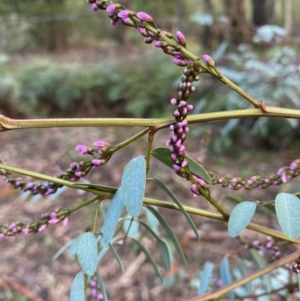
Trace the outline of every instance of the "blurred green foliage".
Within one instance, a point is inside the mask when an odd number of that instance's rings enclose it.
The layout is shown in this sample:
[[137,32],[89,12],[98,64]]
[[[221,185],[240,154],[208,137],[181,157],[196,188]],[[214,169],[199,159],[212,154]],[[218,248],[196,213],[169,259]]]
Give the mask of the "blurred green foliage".
[[[232,52],[225,54],[225,49],[224,45],[219,46],[223,49],[223,55],[216,51],[215,56],[218,70],[255,98],[265,101],[267,105],[298,109],[300,108],[300,91],[299,80],[300,66],[299,55],[297,48],[281,45],[276,45],[260,51],[255,51],[253,47],[244,44],[239,46],[236,52]],[[214,123],[213,130],[215,134],[212,146],[215,151],[220,152],[226,149],[231,150],[238,145],[254,148],[258,146],[276,148],[282,147],[285,148],[293,139],[298,137],[299,125],[299,121],[295,119],[253,118],[235,119],[224,122]],[[213,78],[201,76],[198,91],[198,100],[194,113],[230,110],[235,110],[252,107],[249,103],[239,95],[228,88]],[[211,128],[211,124],[207,124],[194,130],[194,136],[203,134],[209,128]]]
[[0,106],[3,114],[7,114],[11,117],[20,116],[29,118],[40,117],[106,117],[126,116],[143,117],[161,117],[168,107],[169,100],[174,94],[174,83],[180,75],[182,70],[174,66],[171,59],[156,51],[143,54],[139,58],[139,62],[133,61],[119,61],[106,59],[93,64],[69,64],[63,65],[51,60],[37,60],[33,63],[15,67],[9,67],[9,57],[2,56],[0,67]]

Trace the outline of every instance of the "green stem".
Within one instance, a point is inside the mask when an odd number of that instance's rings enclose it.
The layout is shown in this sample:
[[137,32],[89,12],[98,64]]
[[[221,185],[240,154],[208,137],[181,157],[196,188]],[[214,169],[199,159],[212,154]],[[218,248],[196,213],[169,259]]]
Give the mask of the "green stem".
[[99,212],[99,207],[101,202],[101,198],[100,200],[99,198],[96,204],[95,212],[94,217],[93,228],[92,232],[94,233],[92,234],[96,234],[97,230],[97,224]]
[[135,141],[149,132],[149,130],[151,129],[147,128],[137,134],[126,140],[116,146],[114,152],[121,149]]
[[[131,127],[135,126],[148,127],[155,127],[156,131],[157,129],[167,127],[175,122],[173,117],[157,118],[86,118],[82,119],[78,118],[68,119],[29,119],[27,120],[13,119],[0,115],[0,131],[19,129],[32,128],[70,127],[106,127],[110,126],[115,127]],[[279,107],[267,106],[267,113],[262,112],[259,108],[214,112],[188,115],[186,119],[189,123],[202,123],[212,121],[228,120],[229,119],[239,118],[243,119],[253,117],[265,117],[288,118],[300,119],[300,110],[281,108]]]
[[197,183],[192,174],[189,168],[185,168],[185,172],[189,175],[189,179],[188,180],[192,183],[196,185],[199,191],[210,203],[213,206],[220,212],[226,221],[228,220],[229,216],[219,204],[212,198],[208,192],[208,190],[204,188],[198,183]]
[[0,169],[2,169],[17,173],[28,176],[38,179],[50,182],[76,189],[82,190],[87,192],[91,192],[98,195],[98,197],[101,196],[101,198],[111,198],[114,194],[110,192],[101,191],[94,188],[84,187],[76,187],[77,183],[70,182],[65,180],[49,176],[43,174],[30,171],[14,167],[4,164],[0,164]]
[[186,300],[187,301],[202,301],[215,300],[219,298],[225,294],[231,291],[248,283],[253,280],[266,274],[278,268],[299,258],[299,251],[297,251],[275,262],[270,264],[263,268],[243,278],[237,280],[228,285],[224,286],[218,290],[212,293],[208,293]]
[[154,130],[150,130],[149,134],[148,135],[148,143],[147,147],[146,162],[146,174],[148,174],[150,168],[150,164],[151,152],[154,138],[155,132]]
[[[251,223],[249,224],[248,224],[247,228],[256,232],[264,234],[278,239],[297,244],[300,244],[300,240],[298,239],[293,239],[286,237],[283,233]],[[222,214],[218,214],[203,210],[191,207],[185,206],[183,206],[185,210],[189,213],[210,218],[213,219],[226,222],[228,221]],[[149,205],[153,206],[162,207],[168,209],[180,211],[180,209],[177,205],[162,201],[146,198],[144,200],[144,205]]]

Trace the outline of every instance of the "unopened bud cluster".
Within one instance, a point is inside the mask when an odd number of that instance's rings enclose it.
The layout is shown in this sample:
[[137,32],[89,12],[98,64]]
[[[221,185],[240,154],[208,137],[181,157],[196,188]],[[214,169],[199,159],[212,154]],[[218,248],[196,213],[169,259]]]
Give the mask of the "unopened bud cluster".
[[[110,148],[110,144],[104,141],[100,140],[93,143],[93,147],[88,147],[84,145],[77,145],[75,149],[77,151],[84,155],[89,155],[93,156],[93,159],[88,161],[75,162],[71,163],[69,168],[63,173],[55,176],[57,178],[74,182],[87,175],[91,168],[95,168],[104,165],[109,159],[108,151]],[[4,175],[4,181],[13,185],[13,188],[20,189],[24,192],[29,191],[34,195],[39,194],[45,196],[53,194],[60,188],[64,186],[62,185],[50,182],[42,183],[37,181],[33,182],[27,182],[19,177],[15,178],[12,173],[7,171],[3,169],[0,169],[0,175]]]
[[101,292],[96,279],[94,276],[88,283],[88,284],[90,291],[90,295],[92,300],[103,300],[103,294]]
[[272,237],[268,236],[267,235],[265,243],[258,240],[255,240],[244,245],[245,250],[246,249],[250,249],[250,248],[258,250],[264,252],[264,251],[268,251],[271,252],[272,260],[275,261],[281,258],[281,253],[278,246],[276,246],[274,241]]
[[298,274],[300,273],[300,255],[299,258],[293,263],[289,266],[289,268],[293,273]]
[[[182,32],[178,31],[175,36],[169,32],[160,30],[156,26],[152,17],[144,12],[135,12],[128,10],[123,6],[121,4],[113,3],[107,1],[95,0],[88,0],[87,2],[92,4],[92,10],[95,11],[102,10],[106,10],[113,26],[117,25],[118,22],[121,21],[123,25],[136,28],[143,37],[146,44],[150,44],[154,42],[154,47],[161,48],[163,52],[174,57],[173,61],[176,65],[184,67],[190,63],[190,60],[181,53],[180,50],[182,47],[186,48],[186,41],[185,37]],[[169,43],[161,37],[164,36],[170,40],[177,43]]]
[[291,179],[300,175],[300,159],[296,159],[288,166],[280,168],[277,173],[269,176],[261,176],[257,175],[252,177],[248,179],[244,179],[240,177],[231,178],[229,177],[220,177],[213,173],[214,172],[209,172],[212,179],[212,185],[221,185],[221,187],[228,187],[234,190],[244,189],[249,190],[256,188],[264,189],[272,185],[280,185],[287,182]]
[[32,233],[36,233],[44,231],[49,225],[53,225],[55,224],[62,223],[65,227],[68,223],[68,213],[64,211],[61,215],[60,213],[61,209],[59,208],[49,214],[42,214],[41,217],[40,221],[28,224],[26,224],[19,222],[15,222],[11,223],[9,227],[0,224],[0,238],[11,237],[16,235],[17,234],[22,234],[27,236],[28,235]]
[[[176,122],[170,126],[170,130],[173,131],[173,135],[170,139],[166,141],[166,145],[169,147],[171,154],[171,159],[173,163],[173,168],[175,172],[183,178],[187,179],[189,175],[186,173],[186,169],[188,166],[188,162],[185,158],[185,148],[184,143],[186,139],[186,135],[189,130],[188,125],[186,118],[190,111],[192,111],[193,107],[192,105],[187,103],[187,100],[191,94],[196,90],[192,83],[199,80],[198,74],[200,73],[200,66],[197,62],[193,62],[188,64],[183,73],[176,97],[171,99],[171,104],[177,107],[176,108],[173,114]],[[193,176],[194,180],[198,185],[203,186],[207,186],[203,179]],[[191,185],[191,190],[195,196],[200,195],[196,184]]]

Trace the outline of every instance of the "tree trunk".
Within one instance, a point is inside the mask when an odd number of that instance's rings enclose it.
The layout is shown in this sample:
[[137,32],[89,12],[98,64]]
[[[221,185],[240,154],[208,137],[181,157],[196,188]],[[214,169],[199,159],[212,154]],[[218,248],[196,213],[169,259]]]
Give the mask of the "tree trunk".
[[226,14],[229,18],[229,29],[230,33],[228,36],[230,44],[237,45],[248,41],[250,36],[249,33],[249,29],[247,25],[245,10],[245,4],[244,0],[224,0],[225,12]]
[[254,25],[256,26],[260,26],[268,24],[272,24],[274,21],[274,0],[252,0],[252,20]]

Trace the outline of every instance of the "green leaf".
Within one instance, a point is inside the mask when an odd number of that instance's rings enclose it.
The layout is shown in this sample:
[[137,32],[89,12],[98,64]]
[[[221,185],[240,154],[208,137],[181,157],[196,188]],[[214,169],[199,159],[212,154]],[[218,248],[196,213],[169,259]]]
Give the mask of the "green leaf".
[[95,273],[97,265],[97,258],[98,248],[97,241],[95,235],[91,232],[87,232],[82,234],[78,237],[77,254],[78,260],[83,270],[86,274],[91,276]]
[[104,301],[108,301],[108,298],[107,297],[105,288],[104,283],[101,276],[97,271],[96,274],[97,281],[99,285],[102,295],[103,295],[103,299]]
[[168,271],[170,271],[171,267],[171,262],[170,253],[166,242],[162,240],[159,241],[159,246],[162,256],[163,261],[165,266]]
[[198,291],[198,295],[204,294],[204,293],[208,292],[209,284],[210,283],[212,279],[214,266],[212,262],[206,261],[203,269],[200,274],[200,283]]
[[282,230],[287,237],[292,238],[296,238],[300,236],[300,221],[299,217],[300,207],[300,201],[295,195],[287,193],[279,193],[275,199],[275,206],[277,218]]
[[[223,285],[227,285],[231,283],[232,281],[231,273],[230,270],[229,266],[228,259],[229,258],[225,257],[221,260],[220,267],[220,276]],[[234,295],[232,291],[231,291],[227,293],[227,294],[230,300],[235,300]]]
[[120,258],[112,243],[109,243],[109,247],[113,254],[113,255],[117,261],[122,272],[124,272],[124,267]]
[[145,212],[146,218],[151,227],[151,228],[157,235],[159,232],[159,227],[158,229],[159,223],[157,219],[149,210],[145,210]]
[[176,237],[167,223],[164,219],[156,209],[150,206],[148,206],[147,209],[151,211],[153,213],[167,233],[175,248],[180,257],[183,264],[185,265],[186,263],[184,255],[182,250],[180,246]]
[[[211,178],[207,171],[202,167],[202,165],[197,162],[193,159],[187,155],[186,154],[185,159],[188,161],[190,170],[191,172],[201,178],[206,182],[209,184],[213,183],[212,182]],[[174,164],[170,157],[171,157],[170,151],[169,148],[165,147],[160,147],[153,150],[152,150],[151,154],[158,160],[166,165],[171,168],[173,168],[173,164]]]
[[72,187],[79,189],[93,188],[98,190],[100,191],[114,193],[118,190],[116,189],[118,188],[109,186],[95,184],[89,183],[72,183]]
[[146,181],[146,165],[145,160],[143,156],[140,156],[131,160],[126,166],[122,175],[121,186],[121,197],[129,214],[134,217],[138,216],[141,210],[144,196]]
[[235,237],[239,235],[247,226],[250,222],[255,212],[256,208],[256,203],[254,202],[245,201],[241,203],[240,203],[234,207],[230,215],[228,223],[228,231],[230,235],[230,236]]
[[71,285],[70,296],[70,301],[85,301],[85,290],[84,279],[84,275],[82,271],[80,271],[75,277]]
[[124,206],[124,204],[121,198],[121,194],[120,189],[119,189],[114,196],[108,208],[108,210],[106,214],[102,231],[103,233],[103,242],[106,247],[109,243],[113,235],[114,231],[115,228],[122,213]]
[[179,200],[177,198],[173,193],[166,185],[164,182],[157,178],[153,178],[154,182],[160,186],[171,198],[176,204],[179,208],[180,210],[183,214],[194,232],[197,239],[198,240],[200,240],[200,237],[197,229],[193,221],[190,216],[186,211]]
[[148,261],[150,262],[153,267],[156,274],[160,279],[162,283],[163,282],[163,278],[160,272],[159,271],[157,266],[151,256],[147,250],[140,242],[140,241],[134,238],[131,238],[133,241],[146,256]]
[[154,237],[158,242],[161,240],[159,236],[157,234],[152,228],[150,224],[150,226],[145,222],[143,220],[139,220],[139,223],[143,225]]

